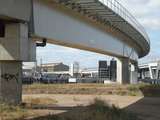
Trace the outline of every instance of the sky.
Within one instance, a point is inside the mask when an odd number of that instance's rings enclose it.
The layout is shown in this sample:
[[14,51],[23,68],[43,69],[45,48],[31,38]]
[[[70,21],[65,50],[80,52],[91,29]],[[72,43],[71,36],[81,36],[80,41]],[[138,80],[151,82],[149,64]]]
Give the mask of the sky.
[[[141,62],[145,62],[152,61],[160,59],[160,0],[119,0],[120,3],[132,13],[135,17],[144,27],[148,34],[151,41],[151,50],[149,54],[145,57],[139,60],[140,64]],[[96,67],[98,63],[99,60],[106,60],[111,59],[111,57],[104,55],[86,51],[70,48],[54,45],[47,44],[47,46],[43,48],[37,48],[37,60],[40,64],[40,59],[44,60],[41,62],[46,63],[62,62],[68,65],[69,65],[74,62],[79,62],[80,66],[84,68],[85,67]]]

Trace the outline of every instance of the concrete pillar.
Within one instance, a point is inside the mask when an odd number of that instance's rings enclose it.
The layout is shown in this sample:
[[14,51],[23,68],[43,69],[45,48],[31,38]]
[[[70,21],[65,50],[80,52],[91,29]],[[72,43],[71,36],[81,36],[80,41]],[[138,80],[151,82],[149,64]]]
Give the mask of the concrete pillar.
[[117,82],[121,84],[130,84],[130,68],[129,59],[127,58],[118,58],[117,61]]
[[20,61],[0,61],[0,100],[5,102],[10,103],[17,104],[21,102],[22,88],[21,76],[22,74],[22,62]]
[[5,102],[10,103],[17,104],[21,102],[22,90],[22,62],[25,61],[31,61],[29,60],[34,57],[31,56],[37,56],[32,54],[36,52],[32,49],[33,47],[33,45],[31,41],[28,37],[28,26],[27,24],[15,23],[7,23],[9,24],[5,24],[5,35],[2,37],[0,37],[0,100]]
[[131,68],[130,79],[130,83],[133,84],[137,84],[138,82],[138,65],[135,61],[135,63],[132,63],[130,64]]

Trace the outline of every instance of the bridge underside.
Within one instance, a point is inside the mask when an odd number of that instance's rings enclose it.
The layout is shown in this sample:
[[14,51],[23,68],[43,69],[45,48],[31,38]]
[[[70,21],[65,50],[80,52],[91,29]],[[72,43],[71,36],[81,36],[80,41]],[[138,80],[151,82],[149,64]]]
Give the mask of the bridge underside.
[[72,47],[91,51],[108,55],[119,57],[125,57],[130,58],[133,60],[137,60],[138,58],[138,53],[141,49],[137,47],[135,43],[128,40],[129,38],[115,29],[114,29],[110,26],[107,27],[98,23],[98,22],[94,21],[83,16],[58,4],[54,3],[52,4],[38,0],[39,1],[34,1],[34,8],[33,13],[34,19],[33,17],[34,23],[34,32],[33,37],[38,38],[47,38],[49,43],[57,44]]
[[[77,3],[75,7],[75,5],[71,4],[72,0],[58,0],[34,0],[33,3],[29,0],[14,0],[14,2],[10,0],[6,0],[4,1],[0,1],[0,100],[9,102],[14,103],[19,103],[21,100],[21,93],[22,63],[24,61],[35,61],[36,51],[35,41],[40,41],[46,38],[48,43],[56,44],[95,52],[113,56],[118,58],[117,71],[117,81],[123,84],[130,83],[130,70],[131,62],[135,66],[133,71],[136,73],[137,71],[136,67],[138,58],[144,56],[145,54],[146,47],[143,47],[138,42],[134,41],[132,37],[121,31],[114,26],[107,23],[102,24],[102,20],[97,18],[95,19],[87,15],[81,14],[81,10],[77,12]],[[94,9],[101,6],[101,9],[104,13],[104,10],[100,3],[96,2],[93,2],[93,0],[85,0],[89,2],[92,1],[90,9]],[[81,9],[85,4],[79,2],[83,0],[76,0],[79,1],[78,6],[80,5]],[[123,21],[119,26],[124,25]],[[98,15],[102,12],[97,12]],[[116,20],[113,15],[114,20]],[[147,44],[145,42],[144,46]],[[139,41],[139,38],[136,39]]]
[[[149,39],[144,29],[135,19],[128,11],[128,10],[123,7],[120,3],[115,0],[47,0],[51,3],[54,1],[72,10],[73,11],[75,11],[80,14],[100,23],[104,26],[111,26],[112,29],[116,29],[119,32],[121,32],[130,38],[129,42],[130,41],[133,41],[142,47],[141,51],[139,51],[139,57],[141,57],[145,56],[148,52],[150,48],[148,43],[149,41]],[[145,41],[147,40],[148,42]],[[148,47],[143,47],[146,46]]]

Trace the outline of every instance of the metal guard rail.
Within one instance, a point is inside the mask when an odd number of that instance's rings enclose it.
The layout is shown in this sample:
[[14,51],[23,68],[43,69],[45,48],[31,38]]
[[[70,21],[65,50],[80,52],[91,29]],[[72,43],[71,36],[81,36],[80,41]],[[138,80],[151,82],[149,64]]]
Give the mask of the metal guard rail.
[[142,34],[149,44],[150,46],[150,40],[143,26],[137,21],[133,15],[131,15],[129,11],[124,7],[116,0],[97,0],[99,1],[106,6],[112,10],[117,14],[124,19],[136,29],[138,30],[138,32]]

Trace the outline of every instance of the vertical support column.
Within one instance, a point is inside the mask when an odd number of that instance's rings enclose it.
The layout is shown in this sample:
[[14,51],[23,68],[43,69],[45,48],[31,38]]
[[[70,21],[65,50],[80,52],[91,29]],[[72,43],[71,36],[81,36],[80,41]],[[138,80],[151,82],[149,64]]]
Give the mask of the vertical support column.
[[0,101],[3,101],[8,103],[17,104],[21,102],[22,92],[22,62],[25,61],[29,61],[34,59],[36,55],[35,54],[34,44],[28,37],[28,26],[27,24],[17,23],[10,23],[8,24],[4,24],[5,26],[5,33],[3,37],[0,37]]
[[138,82],[138,63],[136,62],[132,63],[131,64],[131,73],[130,78],[131,76],[130,80],[131,78],[131,84],[137,84]]
[[152,67],[149,63],[149,74],[151,79],[153,79]]
[[130,68],[129,59],[127,58],[118,58],[117,61],[117,82],[121,84],[130,84]]

